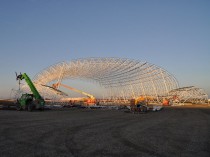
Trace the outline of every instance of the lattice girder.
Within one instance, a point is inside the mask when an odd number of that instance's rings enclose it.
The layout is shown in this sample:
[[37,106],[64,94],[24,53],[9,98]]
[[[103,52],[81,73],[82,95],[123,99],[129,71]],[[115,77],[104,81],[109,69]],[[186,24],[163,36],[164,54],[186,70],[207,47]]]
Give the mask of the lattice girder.
[[[91,80],[99,84],[109,90],[112,95],[121,96],[123,92],[124,97],[132,97],[142,95],[158,96],[162,96],[167,95],[169,91],[178,88],[178,83],[175,77],[162,68],[150,63],[135,60],[115,58],[89,58],[85,59],[81,59],[73,60],[69,62],[61,62],[53,65],[43,70],[36,75],[32,80],[37,84],[39,89],[42,93],[46,93],[46,89],[40,85],[50,85],[54,82],[61,81],[67,79],[78,79]],[[56,93],[51,93],[47,91],[48,95]]]

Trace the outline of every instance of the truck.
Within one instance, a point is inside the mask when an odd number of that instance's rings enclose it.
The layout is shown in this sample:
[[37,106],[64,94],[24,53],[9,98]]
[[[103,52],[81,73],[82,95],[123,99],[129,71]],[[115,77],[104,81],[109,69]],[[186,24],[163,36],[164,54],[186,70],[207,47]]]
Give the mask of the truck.
[[29,87],[32,93],[33,94],[26,93],[22,94],[20,98],[17,99],[16,105],[16,109],[20,111],[21,110],[26,110],[31,111],[35,109],[42,110],[44,110],[45,102],[45,101],[41,96],[37,90],[35,86],[27,74],[25,73],[18,75],[17,74],[16,72],[16,80],[20,80],[19,81],[24,79],[27,84]]

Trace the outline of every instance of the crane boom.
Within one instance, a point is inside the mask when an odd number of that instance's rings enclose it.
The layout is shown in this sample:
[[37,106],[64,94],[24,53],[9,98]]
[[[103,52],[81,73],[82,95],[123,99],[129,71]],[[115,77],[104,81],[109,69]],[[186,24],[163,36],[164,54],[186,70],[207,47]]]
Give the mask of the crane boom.
[[69,86],[61,83],[56,83],[52,85],[54,89],[55,87],[57,90],[58,86],[62,86],[66,88],[74,91],[78,93],[80,93],[92,99],[94,99],[96,98],[92,95],[82,91]]
[[21,79],[25,79],[25,80],[29,87],[35,98],[36,99],[42,99],[41,95],[39,93],[35,87],[33,83],[26,73],[24,73],[19,75],[18,74],[17,79],[23,80]]

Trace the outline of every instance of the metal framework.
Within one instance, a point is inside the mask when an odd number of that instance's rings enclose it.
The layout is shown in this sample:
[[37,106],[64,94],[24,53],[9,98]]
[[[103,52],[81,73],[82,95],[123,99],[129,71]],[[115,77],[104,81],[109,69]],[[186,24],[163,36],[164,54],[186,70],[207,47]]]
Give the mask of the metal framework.
[[49,88],[46,88],[46,85],[50,86],[54,83],[61,82],[64,80],[79,79],[88,80],[98,84],[103,87],[109,91],[104,95],[107,95],[107,98],[122,98],[126,99],[133,98],[140,96],[147,96],[154,97],[158,100],[159,97],[167,96],[170,91],[179,87],[177,81],[174,76],[162,68],[150,63],[136,60],[115,58],[89,58],[85,59],[81,59],[73,60],[69,62],[61,62],[51,66],[45,69],[40,72],[33,78],[33,82],[35,82],[36,86],[43,96],[52,98],[58,96],[58,92],[54,91]]
[[173,90],[169,92],[169,96],[172,101],[173,99],[173,103],[175,104],[184,105],[184,103],[192,103],[196,104],[208,102],[208,96],[204,91],[203,89],[192,86],[188,86],[190,87],[184,87],[176,89]]

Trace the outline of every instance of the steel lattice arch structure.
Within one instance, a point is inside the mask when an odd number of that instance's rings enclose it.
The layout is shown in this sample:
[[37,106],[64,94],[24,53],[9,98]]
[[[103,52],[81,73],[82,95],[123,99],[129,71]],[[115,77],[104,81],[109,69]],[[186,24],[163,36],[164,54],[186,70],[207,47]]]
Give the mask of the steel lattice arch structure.
[[106,88],[109,94],[107,94],[107,98],[120,97],[128,98],[132,98],[140,96],[147,96],[159,98],[160,97],[167,96],[170,91],[179,87],[176,78],[171,74],[164,69],[153,64],[146,62],[136,60],[115,58],[88,58],[84,59],[78,59],[67,62],[66,61],[55,64],[43,70],[36,75],[33,80],[41,94],[46,97],[53,97],[58,94],[50,88],[46,88],[46,86],[50,86],[56,82],[60,82],[64,80],[79,79],[88,80],[98,84],[102,87]]
[[169,93],[169,98],[173,100],[173,102],[179,104],[183,104],[187,102],[190,103],[188,102],[192,103],[197,104],[201,103],[200,104],[204,103],[208,101],[208,96],[203,89],[192,86],[187,86],[189,87],[184,87],[172,90]]

